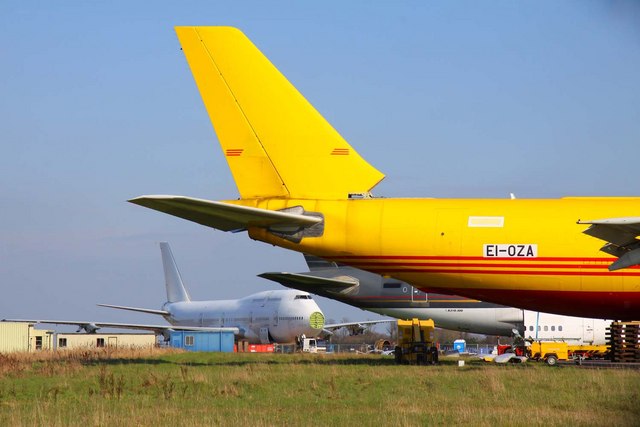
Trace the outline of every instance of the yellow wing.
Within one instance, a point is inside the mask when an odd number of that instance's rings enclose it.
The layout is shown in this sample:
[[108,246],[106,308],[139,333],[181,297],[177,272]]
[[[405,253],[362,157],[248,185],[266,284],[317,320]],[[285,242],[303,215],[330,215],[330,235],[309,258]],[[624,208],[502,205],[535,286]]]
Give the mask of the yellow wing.
[[351,194],[366,193],[385,177],[361,157],[252,43],[240,30],[228,27],[176,27],[177,34],[242,198],[286,197],[304,199],[344,199]]

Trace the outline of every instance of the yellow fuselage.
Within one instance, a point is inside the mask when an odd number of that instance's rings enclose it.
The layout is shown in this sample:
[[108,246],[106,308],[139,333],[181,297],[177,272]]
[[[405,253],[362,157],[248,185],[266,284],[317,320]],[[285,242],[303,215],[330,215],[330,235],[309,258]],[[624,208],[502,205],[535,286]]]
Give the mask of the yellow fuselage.
[[[279,236],[270,231],[287,233],[285,220],[280,228],[265,229],[265,212],[251,212],[255,227],[229,215],[219,222],[219,206],[207,207],[205,202],[182,206],[159,203],[161,211],[225,229],[231,223],[248,229],[252,238],[294,250],[309,253],[410,282],[424,290],[437,290],[535,310],[617,319],[640,318],[640,269],[631,267],[610,273],[607,268],[615,259],[599,251],[604,242],[581,233],[588,227],[575,221],[640,216],[640,198],[575,198],[552,200],[347,199],[351,194],[368,194],[385,176],[365,161],[295,88],[240,30],[227,27],[177,27],[176,31],[242,199],[232,203],[272,210],[301,206],[308,212],[315,212],[325,217],[322,224],[300,240]],[[216,211],[211,218],[206,217],[211,208]]]
[[575,223],[579,220],[633,216],[640,212],[640,198],[569,198],[545,200],[415,199],[379,199],[320,200],[278,199],[229,201],[233,203],[273,210],[301,205],[308,212],[322,213],[324,220],[324,229],[321,237],[303,237],[299,244],[277,236],[263,229],[249,228],[251,238],[300,252],[308,253],[409,282],[423,290],[446,292],[523,308],[582,316],[621,319],[640,318],[640,268],[634,267],[612,272],[606,268],[616,259],[598,250],[605,242],[582,233],[587,227]]

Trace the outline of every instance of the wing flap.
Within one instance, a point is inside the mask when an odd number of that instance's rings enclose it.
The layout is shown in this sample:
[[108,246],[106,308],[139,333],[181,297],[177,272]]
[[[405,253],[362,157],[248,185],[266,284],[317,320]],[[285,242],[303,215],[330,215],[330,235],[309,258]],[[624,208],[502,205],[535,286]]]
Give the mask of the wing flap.
[[640,217],[629,217],[625,218],[617,218],[597,220],[587,221],[578,221],[578,224],[590,224],[590,227],[584,233],[608,242],[618,246],[623,246],[637,242],[636,238],[640,233]]
[[586,234],[608,242],[600,250],[619,258],[608,267],[610,271],[618,270],[636,265],[640,265],[640,240],[637,239],[640,234],[640,217],[623,217],[584,221],[580,220],[576,223],[591,225],[587,229],[583,231]]
[[[280,211],[274,211],[238,205],[181,196],[163,195],[146,195],[129,200],[129,202],[188,220],[223,231],[242,231],[250,227],[266,228],[271,231],[286,234],[294,234],[304,229],[323,222],[321,217]],[[299,212],[305,212],[300,207]]]

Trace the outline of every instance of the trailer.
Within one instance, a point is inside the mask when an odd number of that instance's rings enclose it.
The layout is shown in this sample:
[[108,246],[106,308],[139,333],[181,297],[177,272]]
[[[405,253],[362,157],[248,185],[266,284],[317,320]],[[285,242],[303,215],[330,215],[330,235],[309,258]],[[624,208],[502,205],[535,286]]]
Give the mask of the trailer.
[[559,341],[534,341],[515,346],[503,345],[498,346],[498,354],[502,354],[511,352],[519,356],[525,356],[532,360],[543,361],[550,366],[554,366],[560,361],[573,360],[580,364],[585,359],[593,359],[604,358],[607,353],[607,345],[571,345],[565,342]]
[[532,343],[527,349],[528,357],[534,360],[543,360],[547,365],[552,366],[556,365],[559,360],[569,360],[569,354],[568,345],[563,342],[551,342],[537,341]]

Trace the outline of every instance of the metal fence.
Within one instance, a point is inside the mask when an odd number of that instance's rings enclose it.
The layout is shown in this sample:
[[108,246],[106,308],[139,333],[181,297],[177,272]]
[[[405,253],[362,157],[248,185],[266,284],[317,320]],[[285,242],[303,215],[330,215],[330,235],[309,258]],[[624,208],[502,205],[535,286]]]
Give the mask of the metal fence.
[[[374,344],[336,344],[330,343],[326,345],[326,353],[346,353],[363,354],[373,352],[374,348]],[[464,353],[475,354],[490,354],[494,349],[494,345],[488,344],[467,344]],[[280,353],[293,353],[298,350],[294,344],[285,344],[283,345],[276,345],[275,352]],[[453,344],[440,345],[440,348],[441,353],[446,353],[454,351]]]
[[[465,353],[476,354],[491,354],[495,346],[491,344],[466,344]],[[440,347],[441,352],[445,352],[443,353],[454,351],[453,344],[448,344],[442,345]]]

